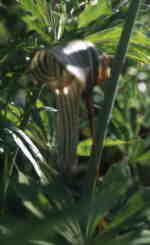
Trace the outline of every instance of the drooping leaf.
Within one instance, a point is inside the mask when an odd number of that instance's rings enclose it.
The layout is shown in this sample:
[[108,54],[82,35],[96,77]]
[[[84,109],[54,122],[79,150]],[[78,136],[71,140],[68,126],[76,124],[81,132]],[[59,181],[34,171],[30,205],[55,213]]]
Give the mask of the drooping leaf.
[[15,128],[13,128],[13,131],[17,131],[15,132],[18,133],[25,141],[28,145],[32,152],[35,156],[35,157],[41,161],[42,162],[46,161],[45,160],[43,156],[42,155],[39,150],[31,140],[22,130]]
[[[47,178],[42,170],[40,166],[39,161],[44,160],[38,149],[32,144],[30,139],[22,132],[23,136],[25,136],[28,142],[28,144],[32,149],[34,153],[36,156],[34,156],[33,156],[31,152],[24,142],[23,141],[19,135],[18,135],[10,129],[8,129],[8,131],[12,136],[14,140],[17,145],[21,150],[27,158],[32,164],[37,174],[42,182],[45,182]],[[37,156],[40,159],[38,161],[36,157]],[[20,132],[19,130],[16,131]]]

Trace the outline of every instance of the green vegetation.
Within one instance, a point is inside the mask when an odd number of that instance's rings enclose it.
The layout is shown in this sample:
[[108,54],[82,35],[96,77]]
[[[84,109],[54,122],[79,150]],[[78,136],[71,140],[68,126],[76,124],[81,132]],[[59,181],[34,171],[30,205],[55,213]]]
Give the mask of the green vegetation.
[[[150,244],[150,150],[150,111],[150,87],[149,83],[150,75],[150,26],[149,22],[150,6],[148,0],[99,0],[95,1],[77,0],[0,0],[0,138],[0,229],[0,242],[4,245],[20,245],[35,244],[39,245],[66,244],[78,245],[82,244],[135,245],[141,245]],[[56,161],[57,154],[55,125],[58,112],[53,103],[54,97],[52,92],[44,85],[34,84],[29,73],[29,64],[36,50],[43,47],[51,47],[76,39],[88,40],[95,44],[98,50],[113,57],[112,62],[110,79],[100,85],[95,86],[93,93],[93,98],[95,106],[96,134],[97,149],[91,154],[92,140],[89,131],[87,112],[83,101],[81,99],[80,118],[80,136],[77,151],[79,162],[86,170],[79,175],[74,176],[70,185],[57,168]],[[100,167],[99,173],[96,171]]]

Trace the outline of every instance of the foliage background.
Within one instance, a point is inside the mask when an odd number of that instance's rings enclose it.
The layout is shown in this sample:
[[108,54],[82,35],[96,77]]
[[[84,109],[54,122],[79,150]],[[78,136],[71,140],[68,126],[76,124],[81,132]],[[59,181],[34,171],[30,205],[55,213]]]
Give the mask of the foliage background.
[[[40,47],[48,47],[74,39],[84,39],[93,42],[99,50],[113,56],[120,36],[128,9],[131,1],[112,0],[108,1],[97,1],[97,5],[91,4],[87,1],[75,1],[17,0],[0,0],[0,138],[0,191],[1,195],[0,208],[1,217],[0,226],[0,241],[4,244],[88,244],[92,243],[99,244],[149,244],[150,240],[149,206],[150,202],[149,194],[150,176],[149,160],[150,156],[149,148],[150,120],[149,106],[150,102],[149,96],[150,92],[149,82],[150,76],[150,52],[149,41],[150,31],[149,16],[150,10],[149,1],[143,1],[136,21],[134,30],[131,38],[127,56],[119,81],[118,95],[115,103],[102,157],[100,179],[96,187],[96,194],[89,202],[87,194],[82,192],[80,183],[84,182],[84,176],[80,176],[74,180],[72,187],[68,187],[57,171],[55,164],[55,137],[54,128],[57,110],[53,107],[53,95],[47,91],[46,87],[34,86],[28,74],[28,67],[33,53]],[[77,150],[81,164],[86,165],[90,154],[91,139],[89,132],[85,107],[81,103],[80,141]],[[105,83],[101,88],[96,86],[93,97],[95,105],[99,108],[103,108],[103,102]],[[95,115],[98,121],[98,114],[98,108]]]

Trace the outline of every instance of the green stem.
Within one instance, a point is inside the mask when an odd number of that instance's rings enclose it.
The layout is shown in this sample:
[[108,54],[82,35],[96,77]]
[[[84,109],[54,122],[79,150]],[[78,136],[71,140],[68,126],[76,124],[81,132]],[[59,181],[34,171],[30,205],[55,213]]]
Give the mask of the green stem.
[[106,82],[105,96],[104,101],[104,105],[98,116],[98,122],[96,126],[96,130],[97,136],[96,134],[97,149],[95,153],[94,151],[89,162],[89,167],[86,178],[84,191],[86,192],[85,195],[88,193],[91,196],[94,190],[95,190],[95,186],[97,177],[97,172],[100,166],[101,159],[103,150],[103,144],[107,131],[108,126],[110,119],[112,110],[117,93],[118,82],[121,71],[124,63],[124,59],[127,51],[130,37],[131,36],[136,17],[139,8],[142,1],[143,0],[132,0],[128,10],[124,27],[121,36],[120,40],[118,44],[115,57],[113,61],[112,68],[111,76],[109,81]]

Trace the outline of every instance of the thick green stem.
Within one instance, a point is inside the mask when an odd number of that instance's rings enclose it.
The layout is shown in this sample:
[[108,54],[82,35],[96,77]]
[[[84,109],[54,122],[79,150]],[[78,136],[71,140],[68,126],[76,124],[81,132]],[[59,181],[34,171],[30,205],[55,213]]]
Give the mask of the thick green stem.
[[112,110],[116,96],[117,92],[118,82],[119,77],[122,70],[123,65],[125,56],[128,48],[129,41],[135,21],[136,17],[140,4],[142,0],[132,0],[128,10],[125,23],[119,43],[117,48],[115,57],[112,65],[112,69],[111,76],[109,81],[107,81],[106,86],[105,94],[104,105],[98,116],[99,118],[98,122],[96,126],[97,130],[96,129],[97,137],[96,141],[97,143],[97,148],[95,153],[94,151],[89,162],[89,168],[87,173],[87,177],[85,183],[85,187],[84,191],[88,192],[90,196],[92,196],[91,195],[95,189],[95,185],[97,177],[97,172],[99,168],[101,160],[103,148],[103,144],[107,131],[108,126],[110,119]]

